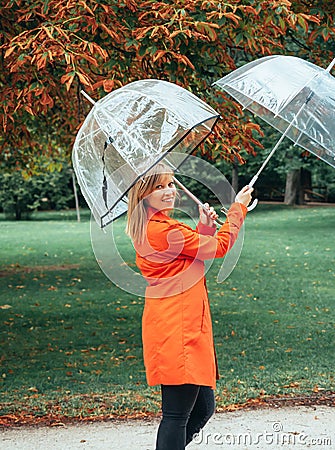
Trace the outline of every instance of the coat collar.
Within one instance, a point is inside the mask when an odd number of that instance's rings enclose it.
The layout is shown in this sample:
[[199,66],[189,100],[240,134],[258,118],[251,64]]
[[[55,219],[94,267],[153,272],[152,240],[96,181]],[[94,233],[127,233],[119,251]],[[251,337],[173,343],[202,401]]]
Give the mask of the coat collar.
[[147,219],[150,220],[166,221],[171,219],[171,217],[164,213],[163,212],[151,207],[148,207],[147,210]]

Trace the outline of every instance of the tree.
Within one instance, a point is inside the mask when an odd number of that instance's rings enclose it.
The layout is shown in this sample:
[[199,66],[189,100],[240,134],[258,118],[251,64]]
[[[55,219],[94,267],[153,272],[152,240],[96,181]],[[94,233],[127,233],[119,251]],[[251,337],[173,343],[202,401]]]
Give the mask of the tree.
[[[266,1],[238,0],[223,3],[217,0],[114,1],[72,0],[65,2],[58,0],[9,0],[1,10],[1,41],[0,116],[3,132],[0,143],[3,157],[16,162],[14,166],[32,173],[36,170],[31,154],[52,154],[55,147],[64,147],[70,153],[76,132],[89,108],[80,95],[80,89],[85,88],[95,99],[127,83],[143,77],[166,79],[191,90],[221,112],[224,119],[218,127],[215,145],[205,151],[212,157],[242,160],[241,149],[251,154],[259,144],[256,137],[261,128],[249,119],[241,121],[242,109],[223,93],[211,88],[211,83],[240,64],[267,54],[285,51],[286,45],[293,40],[304,43],[328,39],[333,32],[326,16],[321,36],[313,26],[320,24],[323,3],[312,10],[309,1],[304,5],[300,2],[291,3],[287,0]],[[321,58],[321,54],[314,48],[313,58]]]
[[61,171],[49,171],[32,177],[26,178],[18,171],[11,173],[0,173],[0,210],[3,211],[8,218],[17,220],[26,219],[37,209],[63,209],[68,208],[74,201],[71,185],[71,172],[69,168],[65,168]]

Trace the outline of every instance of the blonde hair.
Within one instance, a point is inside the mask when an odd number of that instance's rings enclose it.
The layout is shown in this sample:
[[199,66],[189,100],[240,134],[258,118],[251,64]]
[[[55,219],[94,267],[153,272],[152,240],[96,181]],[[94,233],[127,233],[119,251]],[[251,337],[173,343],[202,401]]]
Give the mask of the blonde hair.
[[135,183],[129,191],[128,194],[128,207],[126,233],[129,235],[133,242],[139,243],[143,243],[145,238],[147,222],[147,213],[144,200],[155,188],[162,178],[166,175],[173,175],[172,169],[163,163],[158,163],[153,168],[148,171],[144,177]]

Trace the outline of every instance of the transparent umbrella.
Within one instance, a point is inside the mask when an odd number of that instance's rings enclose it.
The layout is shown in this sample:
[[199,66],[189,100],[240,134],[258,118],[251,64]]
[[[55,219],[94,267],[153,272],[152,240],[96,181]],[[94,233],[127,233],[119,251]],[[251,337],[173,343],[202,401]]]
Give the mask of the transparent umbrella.
[[[220,116],[214,109],[187,90],[175,84],[160,80],[151,79],[132,82],[110,93],[95,103],[86,93],[82,93],[92,102],[93,106],[76,136],[72,154],[73,166],[82,192],[96,220],[102,228],[127,211],[127,193],[137,180],[162,159],[176,169],[172,156],[173,152],[184,153],[186,159],[210,134]],[[175,181],[200,205],[202,203],[177,180]]]
[[[273,55],[256,60],[241,67],[217,81],[214,84],[228,93],[238,101],[244,108],[249,110],[282,133],[281,137],[248,185],[253,186],[268,162],[286,136],[297,145],[309,151],[335,168],[335,79],[330,72],[335,63],[335,58],[328,67],[324,69],[307,61],[291,56]],[[249,209],[253,209],[257,203],[256,199]]]

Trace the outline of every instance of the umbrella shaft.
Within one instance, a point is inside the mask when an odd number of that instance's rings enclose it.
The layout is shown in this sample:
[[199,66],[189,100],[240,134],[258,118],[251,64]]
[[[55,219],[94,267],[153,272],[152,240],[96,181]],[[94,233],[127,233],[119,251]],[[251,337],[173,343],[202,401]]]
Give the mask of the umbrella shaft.
[[[207,211],[203,203],[190,191],[178,180],[174,177],[174,181],[194,202],[203,208],[206,213]],[[221,220],[217,219],[216,219],[215,223],[216,223],[219,225],[223,225],[223,223]]]
[[289,130],[292,126],[293,122],[291,122],[291,123],[285,131],[285,132],[278,141],[272,150],[264,161],[260,168],[256,174],[248,184],[251,187],[253,187],[259,176],[279,146],[286,136]]
[[310,94],[290,123],[283,134],[265,160],[256,174],[252,179],[248,185],[252,187],[257,180],[260,174],[263,170],[267,164],[270,159],[273,155],[281,143],[288,134],[294,123],[294,122],[299,116],[308,102],[309,102],[312,96],[312,94]]

